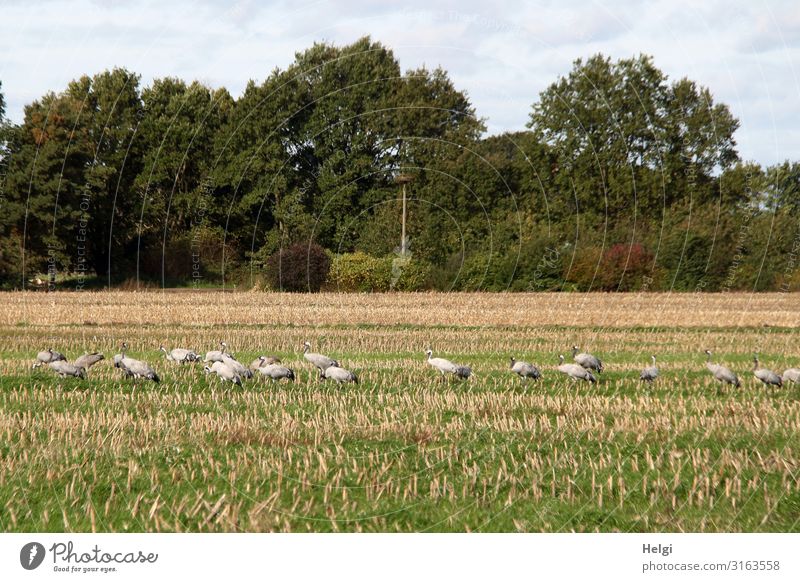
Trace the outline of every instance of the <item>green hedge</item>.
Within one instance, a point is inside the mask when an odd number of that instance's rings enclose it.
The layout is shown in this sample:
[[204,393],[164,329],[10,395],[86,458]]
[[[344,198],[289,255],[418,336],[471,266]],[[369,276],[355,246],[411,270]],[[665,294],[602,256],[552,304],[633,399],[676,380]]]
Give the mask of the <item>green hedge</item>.
[[413,291],[427,288],[431,266],[418,260],[396,256],[375,257],[362,252],[338,254],[332,257],[331,267],[328,276],[326,286],[330,291],[355,292],[378,292],[394,290],[403,291]]

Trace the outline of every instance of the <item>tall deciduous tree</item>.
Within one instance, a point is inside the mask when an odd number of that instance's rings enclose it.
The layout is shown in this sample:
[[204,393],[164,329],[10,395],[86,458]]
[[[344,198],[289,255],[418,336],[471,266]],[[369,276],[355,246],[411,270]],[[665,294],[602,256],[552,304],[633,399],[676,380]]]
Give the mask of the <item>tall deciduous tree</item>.
[[234,102],[226,90],[213,90],[197,82],[188,85],[178,78],[158,79],[142,91],[143,113],[138,133],[139,147],[143,153],[140,173],[135,177],[134,190],[143,205],[138,215],[127,217],[127,222],[136,228],[123,229],[129,238],[118,245],[124,247],[135,243],[141,256],[140,236],[144,242],[145,257],[139,256],[139,266],[148,274],[166,278],[189,273],[192,267],[191,248],[192,236],[197,241],[200,233],[214,228],[206,218],[207,210],[225,202],[214,198],[213,172],[215,159],[214,141],[221,127],[227,120]]
[[6,197],[5,210],[1,217],[4,234],[19,236],[22,249],[21,276],[28,276],[48,268],[63,270],[75,268],[78,244],[86,242],[77,240],[86,236],[80,234],[81,211],[80,207],[85,184],[85,171],[92,161],[91,151],[80,123],[82,102],[67,94],[49,94],[27,106],[23,123],[11,131],[10,138],[11,154],[6,185]]
[[7,228],[21,230],[26,260],[32,269],[41,269],[46,259],[48,266],[85,273],[106,274],[109,262],[109,239],[115,213],[125,213],[130,196],[132,182],[138,171],[140,155],[131,149],[140,111],[137,76],[121,68],[89,77],[85,76],[72,82],[62,94],[50,93],[26,107],[24,123],[12,132],[11,147],[12,151],[8,179],[9,211],[3,218]]
[[[483,128],[465,94],[455,89],[443,70],[417,69],[403,75],[391,50],[365,37],[343,48],[320,43],[296,55],[295,61],[286,71],[274,71],[261,86],[251,82],[240,99],[226,128],[220,133],[219,185],[230,195],[232,212],[228,220],[230,231],[243,238],[249,226],[254,251],[263,243],[265,253],[274,252],[281,244],[313,238],[330,249],[350,250],[357,245],[363,231],[371,226],[378,207],[398,194],[392,177],[403,168],[433,166],[437,157],[459,155],[461,146],[475,141]],[[447,197],[457,189],[451,182],[446,193],[434,192],[435,198]],[[413,189],[424,188],[424,178]]]
[[655,67],[650,57],[643,56],[615,61],[600,54],[585,60],[577,60],[569,74],[548,87],[533,108],[529,125],[540,140],[554,149],[558,156],[559,190],[568,195],[575,194],[578,209],[609,213],[612,217],[629,215],[634,204],[645,211],[671,205],[693,189],[707,199],[710,194],[708,184],[715,174],[729,167],[738,159],[733,135],[739,124],[725,105],[715,104],[709,91],[685,79],[669,84],[665,74]]
[[81,201],[81,212],[88,215],[88,260],[95,273],[101,277],[107,274],[114,258],[111,253],[116,251],[116,258],[120,258],[122,249],[115,242],[115,234],[125,236],[125,223],[114,219],[135,212],[139,206],[133,189],[134,181],[141,170],[142,160],[141,143],[136,137],[143,114],[139,91],[139,76],[124,69],[116,68],[90,77],[84,77],[68,86],[67,95],[82,105],[77,128],[90,156],[89,164],[84,170],[84,196]]
[[800,212],[800,162],[791,162],[787,160],[781,164],[775,165],[766,169],[764,197],[763,203],[772,210],[781,208],[794,213]]

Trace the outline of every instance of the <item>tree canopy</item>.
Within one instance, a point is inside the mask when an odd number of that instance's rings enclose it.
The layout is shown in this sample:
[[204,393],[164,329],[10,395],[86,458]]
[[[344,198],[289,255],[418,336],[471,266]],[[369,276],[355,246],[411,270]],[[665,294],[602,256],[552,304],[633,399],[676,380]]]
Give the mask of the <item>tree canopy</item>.
[[25,106],[23,122],[9,124],[0,83],[0,285],[19,289],[44,272],[110,286],[129,279],[170,284],[237,282],[248,286],[300,279],[267,274],[281,262],[281,249],[323,248],[331,255],[335,276],[360,288],[391,287],[386,269],[379,284],[361,281],[368,262],[399,268],[400,210],[398,175],[407,176],[409,258],[420,266],[413,285],[443,289],[543,290],[548,289],[667,289],[796,288],[800,281],[795,260],[800,181],[797,161],[766,168],[739,159],[735,137],[739,123],[725,104],[716,102],[710,90],[686,78],[670,80],[646,54],[618,60],[600,54],[578,60],[533,101],[527,128],[491,136],[468,97],[441,67],[403,70],[391,49],[366,36],[345,47],[320,42],[299,53],[288,67],[271,71],[261,82],[251,80],[236,99],[224,89],[167,77],[143,86],[138,74],[121,68],[81,77]]

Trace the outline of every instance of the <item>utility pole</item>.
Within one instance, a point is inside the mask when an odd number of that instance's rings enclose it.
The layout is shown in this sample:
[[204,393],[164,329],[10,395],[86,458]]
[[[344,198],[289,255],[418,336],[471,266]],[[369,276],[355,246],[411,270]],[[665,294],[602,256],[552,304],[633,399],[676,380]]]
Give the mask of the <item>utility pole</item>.
[[413,176],[406,174],[399,174],[394,179],[395,183],[400,184],[402,189],[402,211],[401,234],[401,241],[400,250],[401,256],[405,257],[407,253],[406,221],[407,213],[407,205],[406,184],[407,184],[413,181]]

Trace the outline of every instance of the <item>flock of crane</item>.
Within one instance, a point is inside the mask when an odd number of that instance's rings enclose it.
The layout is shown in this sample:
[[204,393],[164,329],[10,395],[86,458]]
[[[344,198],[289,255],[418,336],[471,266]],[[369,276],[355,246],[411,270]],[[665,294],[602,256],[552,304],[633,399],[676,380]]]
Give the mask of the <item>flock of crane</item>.
[[[183,364],[203,361],[205,374],[215,374],[222,383],[228,382],[241,386],[244,379],[251,379],[257,374],[272,380],[295,380],[295,374],[292,369],[282,364],[280,359],[274,356],[261,355],[247,366],[238,361],[225,342],[221,341],[218,350],[208,351],[204,357],[191,349],[177,348],[168,351],[162,344],[160,348],[168,361]],[[38,353],[33,368],[46,365],[61,377],[75,377],[86,379],[86,370],[105,358],[100,352],[82,355],[70,363],[64,355],[51,348]],[[573,363],[565,363],[564,355],[560,355],[557,371],[576,381],[597,382],[596,374],[603,372],[604,366],[600,359],[590,353],[580,352],[578,346],[572,346]],[[307,340],[303,345],[303,357],[318,370],[321,381],[331,379],[338,384],[359,382],[354,373],[342,367],[338,361],[325,355],[311,351],[311,345]],[[126,377],[149,380],[157,383],[161,380],[154,368],[147,363],[127,355],[128,344],[123,342],[120,352],[113,357],[113,366],[123,372]],[[753,375],[767,386],[780,387],[787,382],[800,383],[800,368],[792,368],[785,370],[782,376],[760,366],[757,353],[754,357]],[[433,357],[433,351],[428,348],[426,362],[444,377],[450,375],[460,379],[468,379],[472,374],[471,368],[440,357]],[[712,351],[706,350],[707,359],[706,367],[716,380],[725,385],[740,387],[741,383],[737,375],[726,366],[712,362]],[[510,357],[510,371],[526,381],[530,379],[537,380],[543,377],[538,366]],[[659,377],[659,371],[654,354],[651,365],[641,370],[640,379],[650,385]]]

